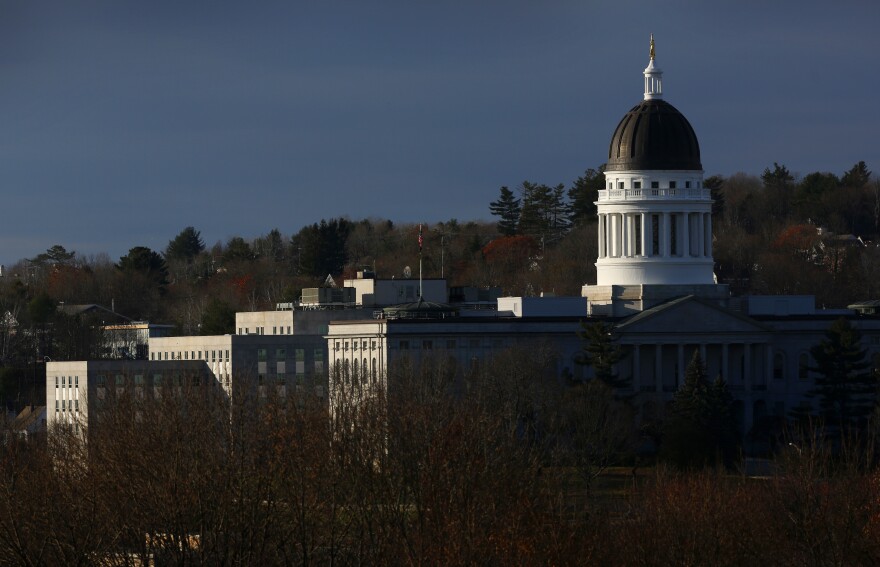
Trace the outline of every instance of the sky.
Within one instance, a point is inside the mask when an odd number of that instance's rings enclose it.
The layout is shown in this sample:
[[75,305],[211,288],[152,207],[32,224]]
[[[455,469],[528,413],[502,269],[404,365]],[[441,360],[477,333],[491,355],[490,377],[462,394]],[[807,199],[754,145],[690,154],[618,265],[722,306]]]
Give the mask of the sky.
[[862,159],[880,176],[880,147],[877,143],[880,83],[880,2],[868,1],[564,1],[260,1],[0,0],[0,264],[8,265],[58,244],[87,257],[105,252],[114,261],[136,245],[162,251],[183,228],[194,225],[208,245],[236,236],[255,238],[275,228],[288,235],[325,217],[386,218],[399,223],[489,220],[488,206],[503,186],[517,187],[522,181],[564,185],[606,161],[609,139],[622,116],[641,100],[650,33],[655,35],[658,66],[663,70],[663,96],[689,119],[699,138],[705,175],[758,174],[777,161],[801,176],[818,170],[840,174]]

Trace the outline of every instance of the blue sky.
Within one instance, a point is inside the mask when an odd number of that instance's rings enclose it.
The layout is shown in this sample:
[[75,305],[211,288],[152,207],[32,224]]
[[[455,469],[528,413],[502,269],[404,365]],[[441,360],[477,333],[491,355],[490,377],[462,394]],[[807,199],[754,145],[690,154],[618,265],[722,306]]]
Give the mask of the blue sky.
[[107,252],[114,260],[137,244],[160,250],[185,226],[195,226],[209,245],[237,234],[249,239],[277,228],[288,235],[319,219],[337,216],[389,218],[398,222],[489,219],[488,206],[501,185],[517,186],[522,180],[568,184],[587,169],[604,163],[611,134],[622,115],[641,98],[650,32],[655,34],[666,99],[686,115],[698,134],[706,174],[759,173],[775,161],[802,175],[815,171],[843,172],[861,159],[880,174],[879,35],[880,2],[860,2],[638,2],[414,1],[388,2],[60,1],[0,0],[0,186],[4,193],[0,231],[0,264],[35,255],[56,243],[86,255]]

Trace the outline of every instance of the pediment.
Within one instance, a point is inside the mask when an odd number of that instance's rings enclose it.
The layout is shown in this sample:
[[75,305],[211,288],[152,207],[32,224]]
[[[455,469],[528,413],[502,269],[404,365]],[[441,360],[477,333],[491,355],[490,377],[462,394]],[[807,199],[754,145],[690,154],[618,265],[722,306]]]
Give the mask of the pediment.
[[741,334],[762,335],[771,331],[759,322],[739,313],[731,311],[717,305],[690,296],[671,301],[637,314],[618,323],[615,330],[622,336],[633,334],[703,334],[710,335]]

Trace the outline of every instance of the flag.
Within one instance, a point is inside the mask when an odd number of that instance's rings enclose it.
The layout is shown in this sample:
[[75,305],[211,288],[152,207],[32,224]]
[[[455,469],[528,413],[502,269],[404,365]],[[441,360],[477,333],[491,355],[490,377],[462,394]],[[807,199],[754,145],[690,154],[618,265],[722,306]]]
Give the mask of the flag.
[[419,227],[418,238],[419,253],[423,252],[422,251],[423,242],[422,231],[422,226],[420,223]]

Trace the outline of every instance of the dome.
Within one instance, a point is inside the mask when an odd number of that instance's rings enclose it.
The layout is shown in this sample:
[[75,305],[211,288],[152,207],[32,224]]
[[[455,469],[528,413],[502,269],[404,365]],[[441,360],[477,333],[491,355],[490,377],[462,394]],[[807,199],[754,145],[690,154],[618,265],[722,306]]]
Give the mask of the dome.
[[616,129],[611,141],[606,171],[661,170],[693,170],[702,171],[699,146],[695,133],[689,122],[676,108],[659,98],[645,100],[630,110],[622,119]]

